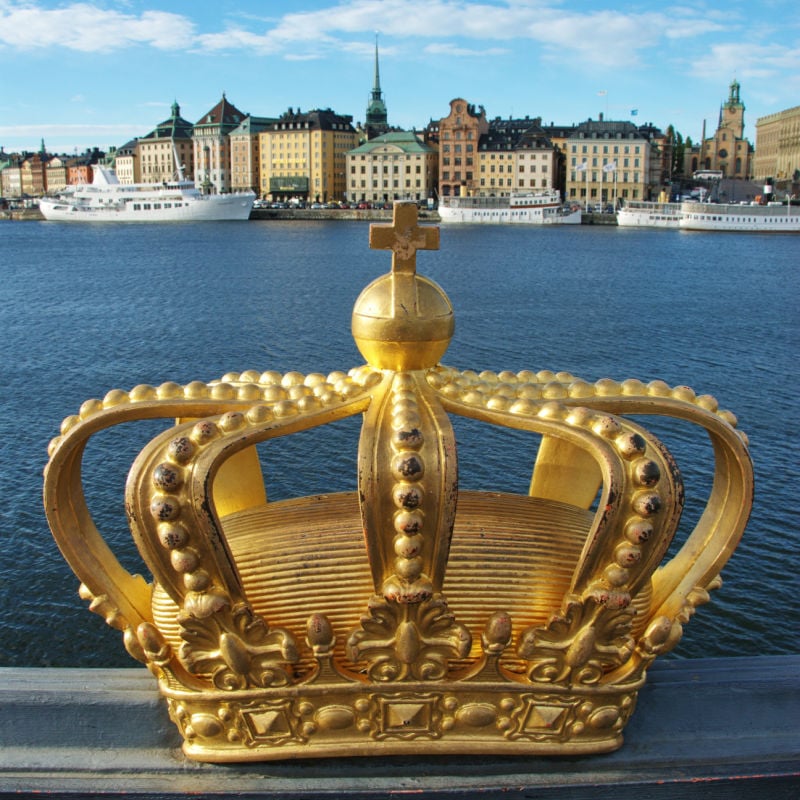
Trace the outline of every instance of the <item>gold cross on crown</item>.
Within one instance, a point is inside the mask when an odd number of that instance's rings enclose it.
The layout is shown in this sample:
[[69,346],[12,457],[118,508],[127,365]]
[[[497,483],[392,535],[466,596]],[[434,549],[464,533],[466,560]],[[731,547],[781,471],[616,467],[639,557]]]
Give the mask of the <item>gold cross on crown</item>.
[[416,251],[421,249],[426,250],[438,250],[440,240],[438,227],[417,225],[418,214],[416,202],[402,201],[394,204],[393,224],[374,224],[370,225],[369,247],[373,249],[393,250],[392,272],[412,274],[416,273]]
[[438,227],[417,225],[417,205],[412,200],[395,203],[392,224],[371,224],[369,240],[371,249],[392,250],[392,271],[373,281],[361,294],[355,304],[353,315],[353,333],[360,350],[371,366],[399,371],[433,367],[446,349],[454,330],[453,308],[443,290],[431,280],[416,273],[416,250],[437,250],[440,240]]

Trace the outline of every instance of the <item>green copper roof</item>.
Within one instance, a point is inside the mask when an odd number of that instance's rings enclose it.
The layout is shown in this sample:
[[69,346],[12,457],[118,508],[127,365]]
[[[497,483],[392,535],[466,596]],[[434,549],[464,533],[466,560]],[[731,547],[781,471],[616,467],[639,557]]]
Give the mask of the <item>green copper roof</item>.
[[365,153],[370,153],[384,146],[392,146],[398,148],[406,153],[427,153],[432,152],[432,148],[427,145],[413,132],[393,132],[380,135],[372,139],[349,152],[353,154]]

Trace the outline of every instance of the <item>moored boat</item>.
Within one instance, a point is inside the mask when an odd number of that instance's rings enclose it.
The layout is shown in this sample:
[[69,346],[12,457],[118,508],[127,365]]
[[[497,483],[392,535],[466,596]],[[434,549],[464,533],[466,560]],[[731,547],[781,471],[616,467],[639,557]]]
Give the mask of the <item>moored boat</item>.
[[728,204],[685,202],[680,204],[680,228],[686,230],[714,231],[767,232],[787,232],[800,233],[800,207],[786,203],[774,202],[766,204]]
[[545,190],[540,192],[520,192],[505,196],[442,197],[440,201],[438,211],[442,223],[518,224],[579,224],[581,220],[581,209],[566,207],[562,204],[560,194],[557,190]]
[[621,227],[645,227],[668,228],[679,228],[681,203],[673,202],[638,201],[627,201],[617,212],[617,224]]
[[159,222],[248,220],[255,197],[253,192],[226,194],[202,194],[190,180],[165,181],[159,184],[120,184],[114,171],[95,165],[93,183],[76,186],[53,198],[42,198],[39,202],[40,211],[46,220],[76,222]]

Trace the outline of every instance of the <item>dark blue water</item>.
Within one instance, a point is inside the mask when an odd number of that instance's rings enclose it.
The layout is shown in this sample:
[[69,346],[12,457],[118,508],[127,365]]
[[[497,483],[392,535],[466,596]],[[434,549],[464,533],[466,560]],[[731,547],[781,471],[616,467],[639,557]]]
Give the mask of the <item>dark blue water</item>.
[[[41,475],[49,439],[85,399],[143,383],[205,381],[248,369],[328,373],[362,363],[348,331],[352,305],[362,287],[389,268],[389,254],[367,249],[367,224],[352,222],[265,222],[154,226],[85,226],[7,222],[0,227],[0,332],[2,339],[0,441],[0,665],[129,666],[120,638],[76,596],[77,583],[49,534],[41,504]],[[440,252],[420,254],[418,268],[444,286],[456,310],[456,336],[443,362],[464,369],[563,369],[592,382],[600,377],[654,379],[691,386],[736,412],[750,439],[757,475],[756,504],[742,543],[723,573],[724,584],[690,621],[676,657],[800,653],[798,610],[800,539],[797,507],[799,290],[800,236],[713,234],[568,226],[561,228],[444,228]],[[355,487],[355,425],[343,424],[315,439],[310,461],[307,436],[275,444],[267,470],[271,498]],[[142,569],[127,530],[121,501],[126,471],[136,451],[155,431],[153,422],[140,431],[102,434],[85,458],[92,512],[129,570]],[[512,433],[492,436],[498,451],[489,459],[470,456],[471,426],[458,424],[463,485],[527,491],[530,456]],[[688,499],[684,530],[695,520],[710,483],[705,468],[711,450],[693,429],[657,427],[684,470]]]

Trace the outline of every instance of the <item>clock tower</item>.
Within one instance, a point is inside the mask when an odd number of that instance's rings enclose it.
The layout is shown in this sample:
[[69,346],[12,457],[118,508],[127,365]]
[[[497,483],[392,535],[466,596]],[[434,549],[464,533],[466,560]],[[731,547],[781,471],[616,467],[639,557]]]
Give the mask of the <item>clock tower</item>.
[[720,114],[719,127],[728,129],[734,139],[742,139],[744,130],[744,115],[745,107],[740,98],[740,84],[734,79],[730,85],[729,97],[725,103],[721,107]]
[[749,141],[744,138],[744,115],[745,107],[740,97],[740,83],[734,79],[729,86],[729,95],[726,101],[721,105],[717,129],[711,138],[703,138],[698,159],[693,169],[720,170],[724,178],[748,179],[752,176],[753,148]]

